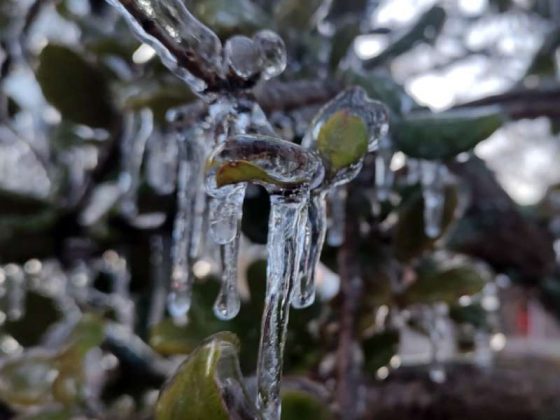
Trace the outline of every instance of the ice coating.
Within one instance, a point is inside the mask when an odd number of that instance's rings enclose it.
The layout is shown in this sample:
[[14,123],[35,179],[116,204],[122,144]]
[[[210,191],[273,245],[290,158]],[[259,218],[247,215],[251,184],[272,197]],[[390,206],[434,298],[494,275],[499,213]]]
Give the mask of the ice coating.
[[271,200],[271,212],[269,224],[269,234],[267,242],[268,259],[267,272],[267,287],[262,322],[259,353],[257,365],[257,406],[262,412],[264,418],[274,420],[280,419],[280,383],[282,374],[283,356],[283,351],[286,339],[289,314],[290,292],[294,270],[294,264],[297,251],[297,220],[302,208],[305,204],[305,200],[300,197],[294,196],[287,198],[281,195],[272,195]]
[[430,161],[422,161],[420,166],[421,172],[421,182],[424,201],[424,218],[425,232],[428,237],[435,238],[441,234],[445,201],[445,174],[446,168],[442,163]]
[[[117,8],[126,19],[140,39],[155,49],[165,65],[180,78],[186,82],[196,92],[203,92],[208,86],[205,79],[218,77],[223,73],[222,64],[222,47],[218,36],[194,17],[188,10],[183,0],[108,0],[110,4]],[[193,65],[193,57],[197,57],[201,62]],[[157,38],[152,35],[157,33]]]
[[317,156],[304,150],[301,146],[272,137],[260,135],[239,135],[231,137],[214,151],[208,160],[207,189],[211,195],[218,196],[222,194],[221,189],[229,185],[219,185],[220,180],[230,183],[227,178],[241,162],[246,162],[263,173],[263,177],[240,181],[242,174],[235,174],[235,183],[251,181],[273,190],[295,188],[305,185],[310,189],[318,186],[322,180],[324,174],[322,165]]

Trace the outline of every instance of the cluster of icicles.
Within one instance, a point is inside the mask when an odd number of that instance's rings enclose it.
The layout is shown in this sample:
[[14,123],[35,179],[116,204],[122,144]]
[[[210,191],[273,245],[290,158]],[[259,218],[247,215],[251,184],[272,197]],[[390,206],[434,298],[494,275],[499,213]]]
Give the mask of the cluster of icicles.
[[[169,119],[176,129],[176,146],[155,146],[155,153],[162,158],[161,164],[147,164],[153,182],[168,192],[172,172],[176,168],[177,196],[177,213],[173,232],[171,284],[167,302],[168,311],[176,321],[185,321],[191,304],[193,281],[192,266],[204,251],[217,248],[222,269],[221,290],[214,306],[216,316],[224,320],[235,318],[240,308],[237,273],[243,202],[249,181],[264,186],[270,195],[271,211],[269,222],[267,284],[257,372],[258,384],[257,404],[266,419],[278,419],[280,414],[280,383],[283,352],[290,304],[296,308],[307,308],[315,300],[315,272],[327,231],[327,198],[330,203],[331,220],[328,240],[333,246],[343,243],[346,191],[344,185],[354,178],[362,168],[364,155],[342,167],[333,168],[317,148],[318,136],[324,124],[337,113],[342,112],[360,119],[367,132],[367,151],[372,152],[379,147],[378,166],[384,173],[377,178],[387,192],[391,181],[390,164],[392,153],[388,133],[387,114],[383,105],[369,99],[361,88],[350,88],[340,94],[323,108],[309,126],[300,146],[279,137],[258,104],[242,92],[207,93],[208,84],[187,70],[168,48],[145,32],[134,16],[139,13],[151,19],[172,43],[185,50],[194,49],[208,71],[226,79],[230,73],[243,80],[268,79],[281,73],[286,68],[286,51],[282,40],[272,31],[260,31],[254,37],[235,36],[227,40],[223,48],[218,37],[191,15],[181,0],[156,0],[125,2],[110,0],[128,20],[141,39],[156,49],[165,64],[209,104],[206,117],[195,123],[181,124],[193,111],[190,106],[170,112]],[[437,236],[442,205],[440,167],[436,164],[422,170],[428,222],[427,229],[430,236]],[[136,145],[127,146],[135,157],[146,146],[146,140],[140,123]],[[131,158],[127,179],[139,172],[139,161]],[[219,180],[224,168],[229,170],[230,181]],[[173,167],[173,152],[178,154],[177,168]],[[248,180],[245,174],[256,170],[256,176]],[[207,231],[212,240],[204,244]]]

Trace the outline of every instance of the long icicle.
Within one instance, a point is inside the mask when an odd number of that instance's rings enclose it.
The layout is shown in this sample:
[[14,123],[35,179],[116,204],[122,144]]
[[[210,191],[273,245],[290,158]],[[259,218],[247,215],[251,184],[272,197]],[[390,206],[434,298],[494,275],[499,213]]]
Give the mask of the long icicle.
[[271,211],[267,246],[268,252],[267,275],[267,286],[264,311],[263,312],[257,373],[257,405],[267,420],[276,420],[280,419],[281,406],[280,401],[280,383],[282,374],[283,356],[283,351],[285,343],[289,316],[290,292],[292,284],[293,267],[295,255],[297,251],[296,225],[299,213],[305,202],[298,199],[290,199],[280,195],[271,195]]
[[327,230],[327,219],[326,212],[325,191],[320,193],[312,194],[307,207],[306,234],[305,242],[303,243],[304,251],[299,264],[299,270],[294,287],[294,292],[292,298],[292,306],[297,309],[302,309],[310,306],[314,303],[316,291],[315,282],[316,268],[319,262]]

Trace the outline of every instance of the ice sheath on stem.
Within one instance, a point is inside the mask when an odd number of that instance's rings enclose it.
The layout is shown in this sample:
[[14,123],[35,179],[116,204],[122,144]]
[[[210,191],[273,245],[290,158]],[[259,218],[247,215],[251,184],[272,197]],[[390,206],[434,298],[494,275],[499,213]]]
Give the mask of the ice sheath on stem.
[[297,229],[298,219],[305,202],[300,198],[271,195],[271,212],[269,224],[269,232],[267,244],[268,255],[266,296],[262,322],[259,355],[257,367],[258,389],[257,404],[263,414],[264,418],[272,420],[280,419],[280,383],[282,374],[283,356],[283,351],[285,343],[289,316],[290,293],[298,244]]

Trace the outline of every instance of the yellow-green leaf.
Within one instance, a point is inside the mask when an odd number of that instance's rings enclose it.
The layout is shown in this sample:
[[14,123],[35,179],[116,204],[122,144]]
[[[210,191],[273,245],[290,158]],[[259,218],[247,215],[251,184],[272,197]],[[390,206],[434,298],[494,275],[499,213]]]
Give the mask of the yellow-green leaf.
[[268,174],[265,170],[247,161],[238,161],[223,164],[216,173],[216,183],[218,187],[245,182],[260,182],[274,185],[285,188],[298,184],[298,182],[288,183],[285,182]]
[[236,410],[247,410],[253,418],[259,418],[245,391],[237,357],[239,343],[237,337],[231,333],[223,332],[212,336],[192,353],[162,390],[156,406],[155,420],[226,420],[231,418],[229,411],[228,404],[234,405]]
[[321,157],[326,163],[331,176],[341,169],[347,168],[359,162],[366,154],[368,150],[368,132],[367,127],[363,119],[344,110],[342,110],[333,114],[323,125],[320,130],[317,141],[317,147]]

